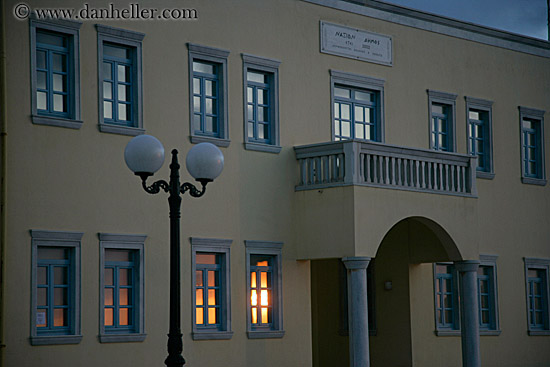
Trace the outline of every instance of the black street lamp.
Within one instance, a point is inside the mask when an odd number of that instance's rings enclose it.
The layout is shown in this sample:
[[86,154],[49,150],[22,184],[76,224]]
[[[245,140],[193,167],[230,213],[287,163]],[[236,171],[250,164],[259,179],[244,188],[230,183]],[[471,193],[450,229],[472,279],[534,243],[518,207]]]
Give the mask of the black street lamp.
[[179,171],[180,167],[177,157],[178,152],[176,149],[172,150],[172,161],[170,165],[170,183],[163,180],[155,181],[151,186],[147,186],[146,179],[160,169],[164,162],[164,148],[159,140],[149,135],[141,135],[134,138],[127,144],[124,155],[127,166],[142,179],[142,186],[147,193],[154,194],[159,193],[161,189],[169,194],[170,224],[170,322],[168,338],[168,356],[165,361],[166,367],[181,367],[186,363],[182,355],[183,342],[180,324],[181,305],[180,300],[180,219],[181,195],[188,191],[192,197],[201,197],[205,192],[207,183],[213,181],[223,171],[224,158],[222,153],[215,145],[208,143],[201,143],[194,146],[189,152],[186,159],[187,170],[202,186],[200,192],[193,184],[186,182],[180,185]]

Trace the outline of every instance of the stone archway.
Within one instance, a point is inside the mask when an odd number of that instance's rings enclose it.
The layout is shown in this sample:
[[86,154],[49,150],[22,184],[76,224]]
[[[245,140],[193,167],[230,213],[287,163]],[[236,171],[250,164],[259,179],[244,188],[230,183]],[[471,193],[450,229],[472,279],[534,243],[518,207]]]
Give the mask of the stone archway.
[[376,334],[370,338],[370,346],[371,366],[375,367],[390,366],[413,366],[413,347],[411,329],[411,300],[410,278],[418,277],[418,264],[425,263],[459,261],[463,259],[454,241],[443,227],[431,219],[423,217],[409,217],[398,222],[390,228],[379,245],[374,261],[375,265],[374,269],[375,295]]

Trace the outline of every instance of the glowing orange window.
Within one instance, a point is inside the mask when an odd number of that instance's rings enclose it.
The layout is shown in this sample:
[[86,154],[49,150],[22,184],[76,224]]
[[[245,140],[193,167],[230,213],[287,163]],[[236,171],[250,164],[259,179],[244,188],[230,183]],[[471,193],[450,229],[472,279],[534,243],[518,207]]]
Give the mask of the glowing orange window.
[[261,326],[270,327],[273,321],[273,291],[272,287],[273,281],[272,257],[263,255],[251,255],[250,262],[250,284],[251,306],[251,320],[252,326]]

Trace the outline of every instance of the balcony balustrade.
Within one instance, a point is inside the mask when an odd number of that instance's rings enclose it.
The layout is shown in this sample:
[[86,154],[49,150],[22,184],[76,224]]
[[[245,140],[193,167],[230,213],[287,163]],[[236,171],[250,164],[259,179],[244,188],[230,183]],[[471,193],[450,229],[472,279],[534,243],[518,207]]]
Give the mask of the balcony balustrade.
[[350,140],[344,141],[298,146],[294,148],[300,169],[300,178],[296,190],[311,190],[338,186],[357,185],[471,197],[477,197],[476,178],[477,157],[462,154],[396,146],[380,143]]

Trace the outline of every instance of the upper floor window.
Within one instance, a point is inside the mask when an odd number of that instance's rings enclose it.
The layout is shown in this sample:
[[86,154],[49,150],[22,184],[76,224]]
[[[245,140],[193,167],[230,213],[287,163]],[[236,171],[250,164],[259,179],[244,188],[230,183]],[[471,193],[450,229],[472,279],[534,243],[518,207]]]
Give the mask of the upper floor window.
[[521,134],[522,183],[546,185],[545,173],[544,154],[544,136],[543,121],[544,111],[523,107],[519,107],[520,114]]
[[98,54],[99,94],[100,98],[99,109],[100,116],[99,121],[100,131],[129,135],[138,135],[144,133],[142,122],[142,70],[141,43],[145,34],[96,24],[98,35]]
[[230,142],[228,138],[227,80],[227,59],[229,51],[188,43],[189,57],[190,111],[190,130],[191,142],[196,143],[207,141],[220,146],[228,146]]
[[247,149],[277,153],[281,150],[279,138],[279,116],[278,105],[279,101],[278,90],[278,69],[280,61],[243,54],[243,68],[245,95],[245,148]]
[[100,298],[101,303],[99,340],[103,343],[108,342],[118,342],[141,341],[145,340],[144,327],[144,302],[143,249],[146,236],[142,235],[128,235],[100,233],[100,283],[101,287]]
[[194,307],[192,315],[193,325],[193,339],[230,339],[233,333],[231,329],[231,314],[230,310],[231,302],[230,282],[229,275],[230,255],[229,248],[231,244],[231,240],[191,238],[193,256],[192,261],[193,271],[192,269],[193,293],[192,298]]
[[355,139],[384,142],[383,106],[384,80],[382,80],[348,73],[339,72],[331,70],[331,76],[333,116],[333,140],[338,141],[342,140]]
[[444,151],[455,152],[455,101],[457,96],[458,95],[430,90],[428,90],[429,104],[430,128],[430,148],[434,150]]
[[245,241],[246,249],[247,278],[248,288],[247,294],[248,316],[248,338],[279,338],[284,336],[282,314],[282,261],[281,257],[282,243],[278,242]]
[[466,97],[467,114],[468,118],[467,123],[468,135],[468,153],[478,157],[477,176],[484,178],[494,178],[492,146],[492,102],[475,98]]
[[31,230],[32,240],[32,313],[31,344],[35,345],[50,344],[70,344],[79,343],[81,339],[80,330],[80,241],[83,233],[67,232],[41,231]]
[[529,335],[550,335],[549,290],[549,283],[548,283],[550,267],[550,260],[544,259],[525,258],[526,285],[528,320],[528,329]]
[[82,23],[71,21],[50,21],[31,19],[31,63],[33,75],[31,79],[32,83],[32,123],[79,129],[82,123],[80,119],[80,94],[79,61],[79,29]]

